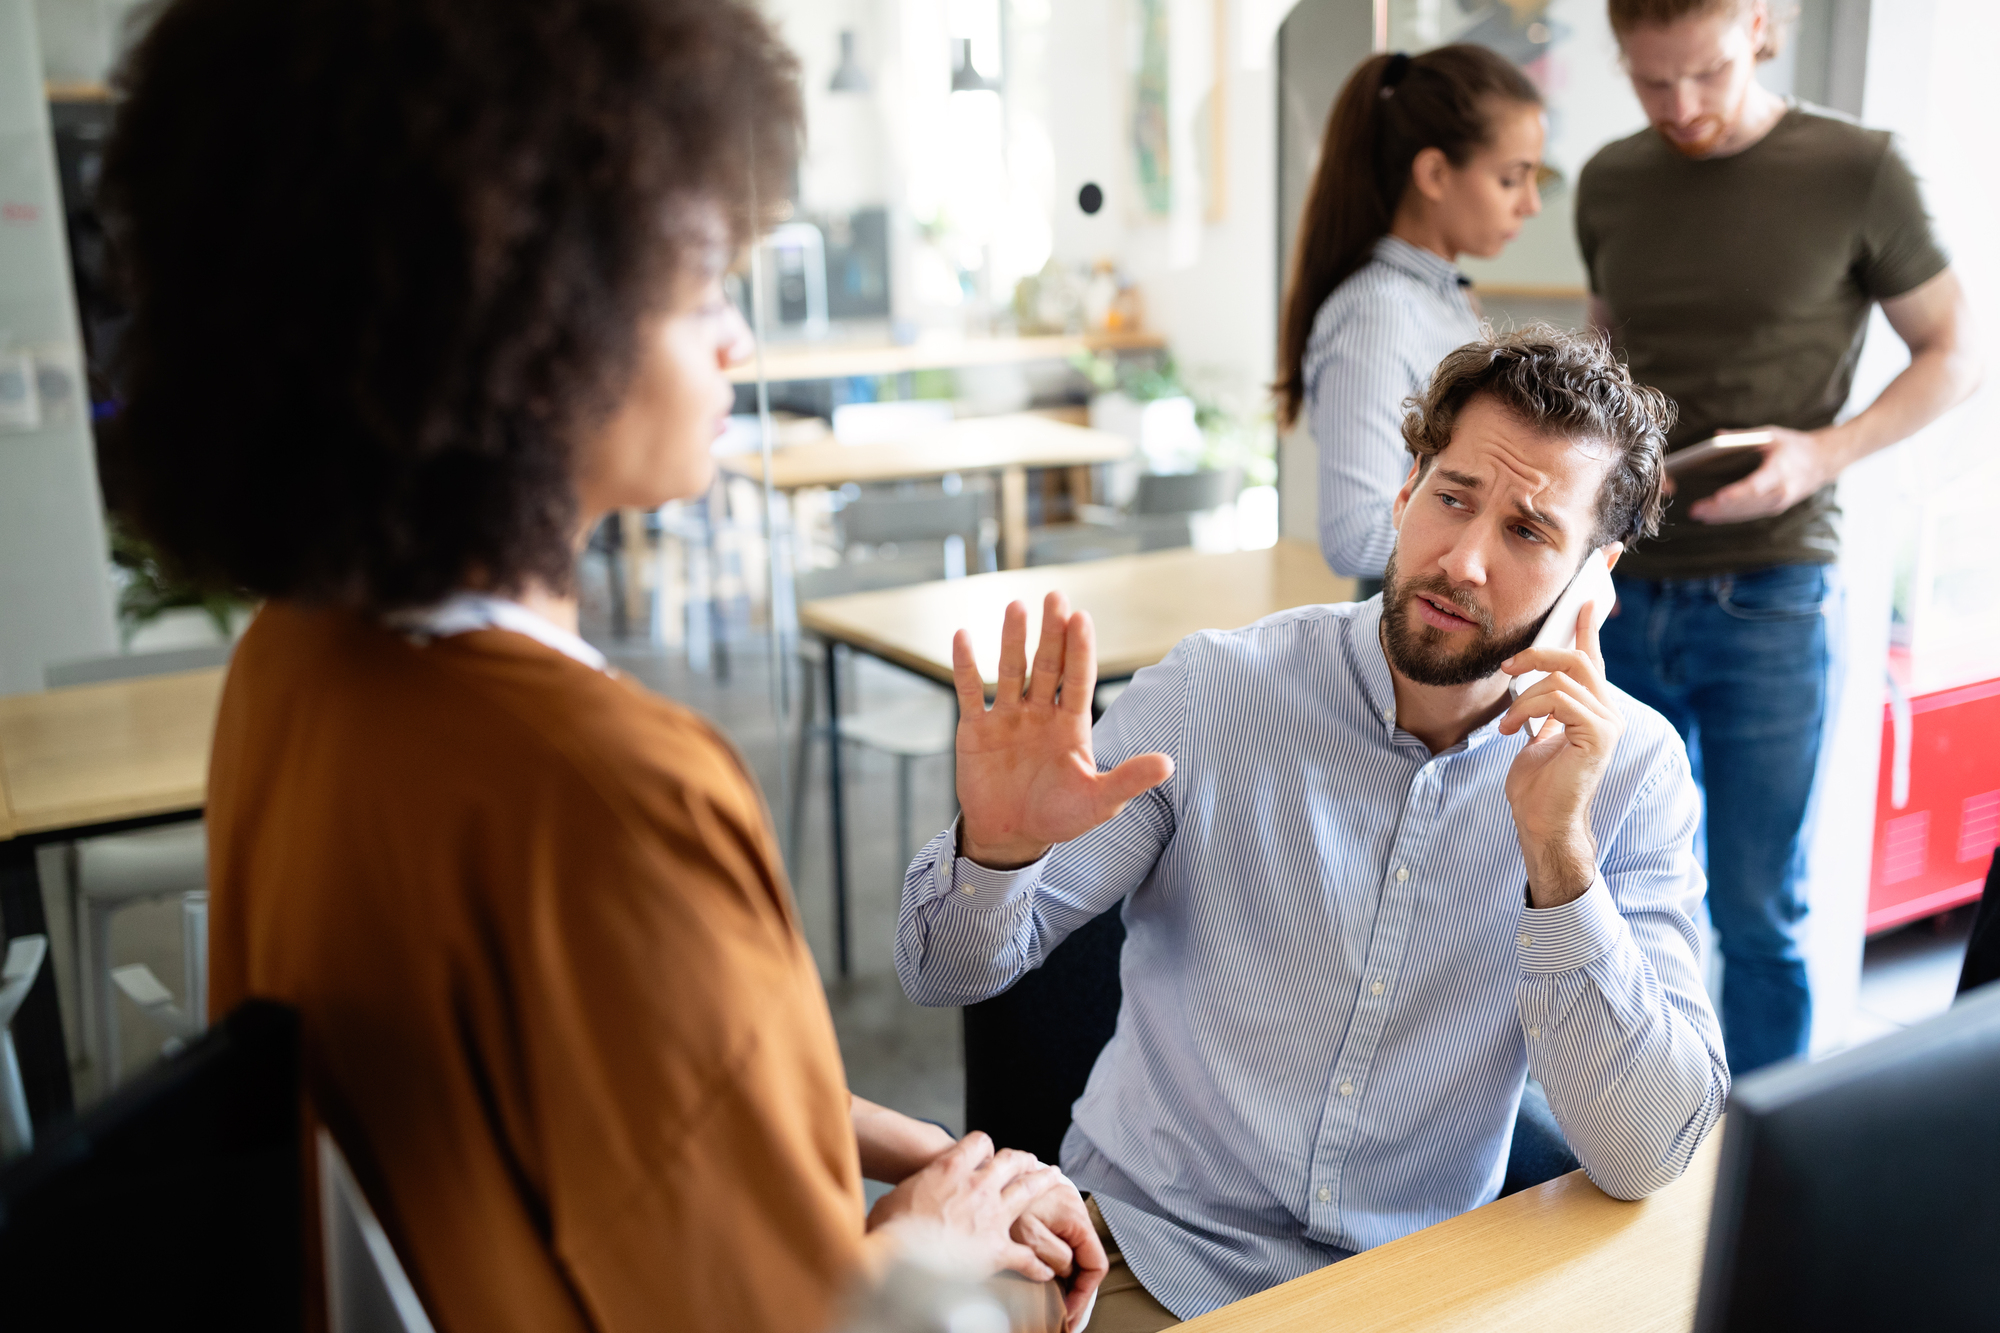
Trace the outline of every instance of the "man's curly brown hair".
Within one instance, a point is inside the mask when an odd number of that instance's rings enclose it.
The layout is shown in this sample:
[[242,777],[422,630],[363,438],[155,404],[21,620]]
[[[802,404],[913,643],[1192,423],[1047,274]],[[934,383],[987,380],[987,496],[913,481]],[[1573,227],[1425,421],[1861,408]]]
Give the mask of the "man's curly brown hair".
[[667,308],[677,281],[726,238],[740,245],[779,203],[802,137],[796,62],[743,0],[178,0],[165,7],[119,77],[124,98],[105,160],[102,199],[133,318],[120,349],[117,414],[104,435],[104,476],[112,507],[185,574],[205,585],[380,610],[429,603],[469,584],[513,592],[532,582],[569,587],[579,515],[571,481],[573,452],[619,403],[635,368],[641,322]]
[[1423,396],[1407,400],[1402,435],[1408,449],[1424,469],[1450,443],[1460,411],[1476,396],[1489,395],[1519,420],[1545,435],[1604,449],[1612,463],[1599,491],[1595,531],[1584,553],[1615,540],[1629,546],[1657,533],[1664,502],[1664,453],[1666,436],[1678,415],[1674,402],[1659,390],[1636,383],[1601,333],[1574,333],[1538,324],[1471,342],[1445,355]]

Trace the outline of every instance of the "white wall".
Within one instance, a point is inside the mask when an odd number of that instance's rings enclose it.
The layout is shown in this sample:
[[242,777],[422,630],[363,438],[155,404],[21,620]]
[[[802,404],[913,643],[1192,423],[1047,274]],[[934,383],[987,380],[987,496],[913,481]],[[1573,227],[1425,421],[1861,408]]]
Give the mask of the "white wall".
[[[1167,337],[1183,371],[1238,388],[1269,383],[1275,360],[1276,128],[1271,46],[1276,26],[1253,0],[1225,0],[1226,84],[1225,216],[1219,222],[1197,222],[1177,247],[1173,223],[1138,219],[1126,150],[1126,49],[1130,12],[1123,0],[1062,0],[1052,6],[1049,48],[1054,194],[1053,254],[1060,260],[1086,263],[1101,257],[1115,258],[1144,291],[1149,323]],[[1178,5],[1173,18],[1200,43],[1207,43],[1214,29],[1205,5]],[[1083,215],[1074,200],[1086,181],[1096,181],[1105,191],[1105,205],[1095,217]],[[1191,9],[1201,22],[1181,22]]]
[[[114,652],[116,643],[100,497],[86,407],[79,407],[30,431],[0,431],[0,694],[41,689],[46,664]],[[43,84],[35,9],[29,0],[0,0],[0,346],[33,347],[47,359],[79,369],[82,359]]]
[[[1816,1000],[1815,1050],[1843,1045],[1855,1015],[1873,840],[1892,588],[1900,536],[1920,522],[1920,505],[1982,465],[1991,469],[2000,435],[2000,385],[1989,368],[1987,383],[1973,399],[1913,438],[1850,469],[1840,483],[1843,541],[1841,568],[1847,591],[1846,686],[1832,731],[1812,858],[1809,960]],[[1868,27],[1860,112],[1866,124],[1898,132],[1924,181],[1927,203],[1984,330],[1989,367],[2000,328],[2000,263],[1992,219],[2000,214],[2000,152],[1993,139],[1997,115],[1988,92],[1990,53],[2000,46],[2000,7],[1987,0],[1876,0]],[[1877,311],[1848,410],[1864,408],[1907,362],[1907,352]]]

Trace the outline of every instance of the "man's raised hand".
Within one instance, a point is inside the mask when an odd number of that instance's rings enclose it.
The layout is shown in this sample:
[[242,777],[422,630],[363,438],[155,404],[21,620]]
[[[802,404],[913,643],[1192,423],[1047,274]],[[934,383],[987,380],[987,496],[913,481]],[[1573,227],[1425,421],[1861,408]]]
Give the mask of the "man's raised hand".
[[1157,753],[1134,756],[1107,773],[1098,773],[1091,750],[1091,703],[1096,674],[1093,630],[1087,613],[1071,614],[1065,596],[1052,591],[1045,600],[1039,642],[1031,668],[1026,655],[1026,608],[1016,601],[1005,612],[994,705],[988,710],[968,633],[960,629],[953,642],[954,678],[961,712],[956,738],[958,795],[962,812],[960,853],[993,868],[1017,868],[1039,859],[1054,844],[1075,838],[1116,816],[1130,800],[1166,780],[1174,770],[1170,757]]

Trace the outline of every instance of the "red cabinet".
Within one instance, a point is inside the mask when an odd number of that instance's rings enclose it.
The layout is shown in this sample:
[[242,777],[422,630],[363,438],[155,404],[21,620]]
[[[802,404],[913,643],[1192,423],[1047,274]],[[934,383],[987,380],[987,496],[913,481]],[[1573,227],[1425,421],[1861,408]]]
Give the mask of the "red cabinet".
[[[2000,678],[1906,698],[1897,689],[1885,707],[1872,874],[1866,924],[1872,934],[1978,899],[2000,832]],[[1891,678],[1909,679],[1896,656],[1892,653]]]

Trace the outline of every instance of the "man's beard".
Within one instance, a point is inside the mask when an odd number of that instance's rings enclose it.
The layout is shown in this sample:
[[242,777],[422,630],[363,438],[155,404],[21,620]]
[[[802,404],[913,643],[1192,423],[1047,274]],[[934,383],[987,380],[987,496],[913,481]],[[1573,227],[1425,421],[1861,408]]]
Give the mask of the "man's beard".
[[[1382,596],[1383,646],[1392,666],[1406,678],[1427,686],[1454,687],[1474,683],[1497,673],[1502,662],[1531,646],[1547,612],[1520,630],[1503,638],[1497,637],[1490,617],[1461,602],[1440,575],[1404,582],[1399,578],[1393,552],[1385,569]],[[1411,617],[1407,601],[1418,592],[1427,593],[1479,627],[1476,631],[1442,631]],[[1470,644],[1454,652],[1447,645],[1466,636],[1474,633]]]
[[1669,132],[1665,126],[1654,126],[1664,141],[1678,153],[1692,159],[1701,159],[1712,153],[1728,135],[1733,119],[1718,115],[1698,117],[1694,123],[1697,133],[1693,139],[1683,139]]

